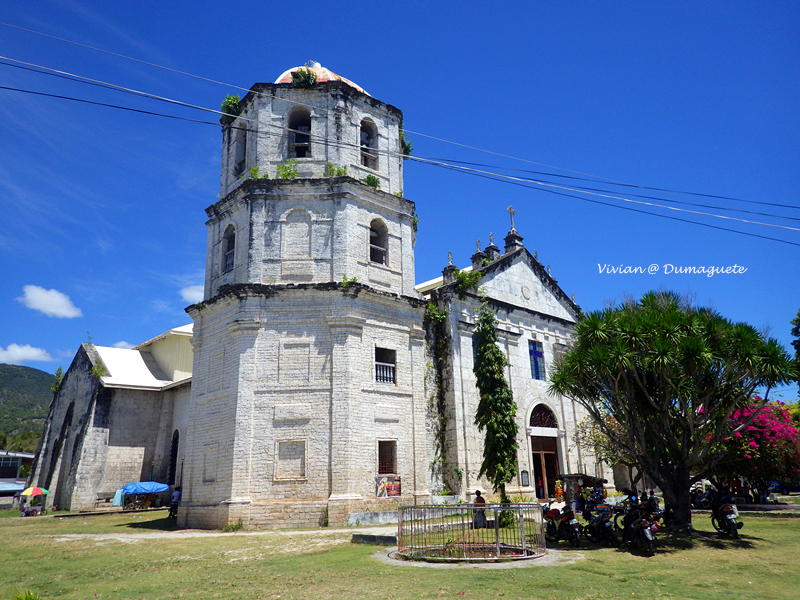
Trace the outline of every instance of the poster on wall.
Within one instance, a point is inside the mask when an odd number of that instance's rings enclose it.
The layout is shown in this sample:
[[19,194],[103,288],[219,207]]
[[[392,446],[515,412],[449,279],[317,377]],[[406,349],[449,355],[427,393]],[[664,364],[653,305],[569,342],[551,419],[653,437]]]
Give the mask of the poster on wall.
[[398,475],[381,475],[376,477],[377,489],[376,497],[393,497],[401,495],[401,477]]

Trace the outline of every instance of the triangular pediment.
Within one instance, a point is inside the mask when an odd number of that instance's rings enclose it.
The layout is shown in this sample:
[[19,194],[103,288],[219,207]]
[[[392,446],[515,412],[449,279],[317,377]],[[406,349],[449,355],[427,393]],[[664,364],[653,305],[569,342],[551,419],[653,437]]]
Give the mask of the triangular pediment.
[[480,285],[486,296],[493,300],[572,322],[576,322],[580,314],[580,307],[571,300],[559,286],[556,280],[548,274],[546,268],[523,247],[501,257],[479,270],[484,274]]

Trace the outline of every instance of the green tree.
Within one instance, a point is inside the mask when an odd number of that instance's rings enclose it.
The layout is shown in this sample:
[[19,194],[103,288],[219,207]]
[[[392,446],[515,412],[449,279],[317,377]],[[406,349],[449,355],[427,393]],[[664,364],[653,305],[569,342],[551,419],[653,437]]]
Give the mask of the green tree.
[[475,423],[480,431],[485,431],[483,459],[478,477],[486,475],[493,487],[495,493],[499,492],[503,503],[509,502],[505,489],[505,484],[511,481],[517,473],[517,440],[516,407],[511,389],[505,378],[505,369],[508,363],[503,353],[497,345],[497,321],[493,312],[484,301],[480,309],[475,330],[476,339],[474,372],[480,397],[475,419]]
[[800,360],[800,309],[797,315],[790,323],[794,326],[793,327],[790,333],[795,339],[791,343],[795,351],[795,359]]
[[[756,388],[766,387],[767,393],[756,409],[764,405],[770,388],[789,380],[792,370],[789,354],[773,339],[765,339],[750,325],[728,321],[710,309],[696,308],[671,292],[649,292],[638,301],[629,301],[617,307],[588,315],[576,324],[576,346],[558,362],[551,378],[550,393],[569,396],[584,407],[603,432],[653,479],[675,511],[676,526],[691,527],[691,508],[689,490],[692,483],[715,472],[716,465],[724,456],[723,439],[750,424],[746,421],[733,428],[730,418],[734,410],[748,402]],[[621,426],[617,430],[608,425],[609,416]]]

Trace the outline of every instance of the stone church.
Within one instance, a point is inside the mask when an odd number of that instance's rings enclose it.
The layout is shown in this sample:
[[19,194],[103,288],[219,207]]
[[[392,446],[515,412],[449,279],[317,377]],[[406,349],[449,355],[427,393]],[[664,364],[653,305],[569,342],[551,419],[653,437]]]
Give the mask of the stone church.
[[[510,364],[507,374],[518,409],[519,473],[506,488],[512,496],[552,496],[557,474],[581,472],[602,476],[601,466],[575,446],[573,432],[582,410],[569,399],[547,395],[547,378],[555,358],[569,346],[580,309],[529,250],[512,222],[503,247],[479,245],[463,272],[450,262],[440,278],[416,286],[414,268],[415,204],[404,197],[402,112],[316,63],[285,71],[274,83],[256,83],[241,101],[236,118],[223,117],[221,199],[206,210],[208,233],[204,299],[186,309],[194,323],[171,330],[130,350],[82,344],[54,397],[29,482],[51,490],[50,501],[63,509],[87,509],[127,482],[151,479],[183,487],[179,526],[215,529],[240,520],[247,527],[294,527],[353,522],[359,514],[394,510],[399,505],[432,502],[445,493],[470,502],[475,489],[492,490],[478,475],[484,443],[473,422],[478,399],[473,372],[473,331],[477,309],[484,300],[497,313],[500,342]],[[480,272],[479,290],[462,286],[464,272]],[[315,84],[302,77],[310,71],[317,75]]]

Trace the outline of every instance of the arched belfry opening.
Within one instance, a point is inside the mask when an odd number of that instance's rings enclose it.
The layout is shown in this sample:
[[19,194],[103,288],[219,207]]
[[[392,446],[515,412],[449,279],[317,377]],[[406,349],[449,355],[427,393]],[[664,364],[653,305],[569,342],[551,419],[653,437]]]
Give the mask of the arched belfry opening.
[[288,125],[289,132],[288,135],[289,142],[288,153],[289,158],[309,158],[312,156],[311,151],[310,136],[311,128],[311,113],[307,106],[295,106],[289,114]]
[[242,119],[234,129],[233,144],[233,176],[238,177],[244,172],[246,167],[247,151],[248,123]]
[[235,243],[235,227],[231,224],[226,229],[223,236],[222,245],[222,272],[226,273],[234,269]]
[[369,256],[370,262],[388,265],[387,255],[388,245],[388,227],[379,219],[375,219],[370,223],[369,246]]
[[377,152],[378,144],[378,133],[376,125],[369,119],[362,119],[360,128],[361,165],[374,170],[378,170],[378,156]]
[[537,498],[544,499],[552,497],[555,492],[555,484],[559,469],[558,452],[558,426],[556,418],[552,410],[543,404],[538,404],[532,410],[529,423],[530,430],[531,457]]

